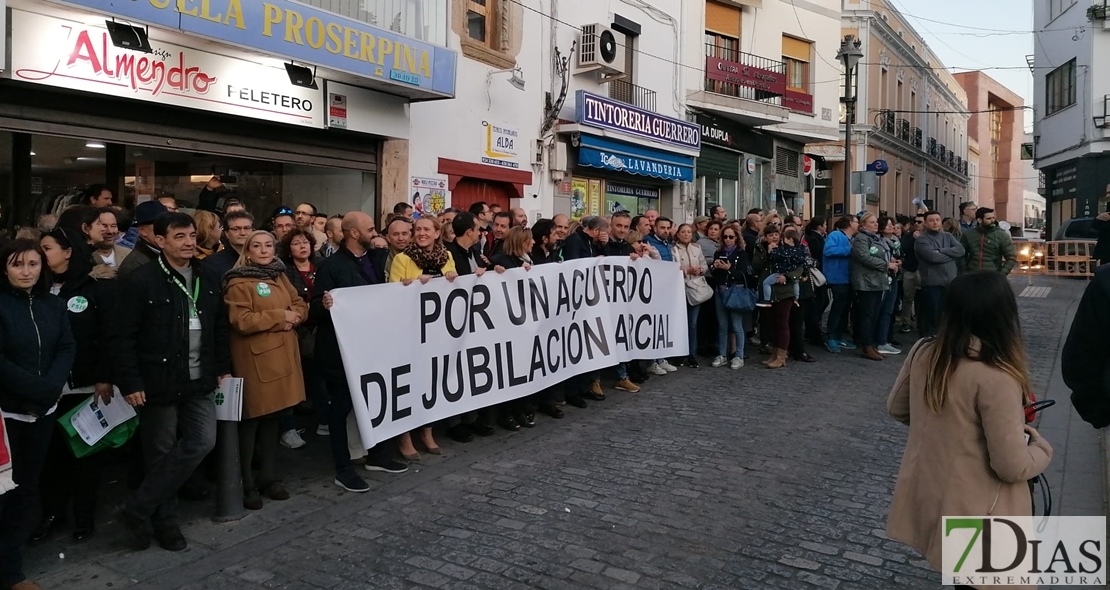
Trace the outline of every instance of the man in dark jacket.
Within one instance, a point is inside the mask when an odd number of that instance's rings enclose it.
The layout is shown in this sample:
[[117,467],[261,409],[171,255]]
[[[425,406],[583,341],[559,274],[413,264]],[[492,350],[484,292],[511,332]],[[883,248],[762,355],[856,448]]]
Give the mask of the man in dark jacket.
[[121,279],[125,277],[136,269],[158,258],[159,254],[154,229],[154,222],[159,216],[168,212],[165,206],[157,201],[147,201],[139,204],[136,208],[134,225],[138,233],[138,239],[132,252],[120,264],[118,268],[118,275]]
[[612,256],[629,256],[633,254],[634,250],[632,244],[627,241],[627,237],[631,230],[632,217],[628,211],[618,211],[612,215],[610,225],[611,232],[604,248],[604,254]]
[[117,327],[113,376],[127,403],[139,408],[147,473],[140,486],[126,497],[119,514],[137,549],[146,549],[151,539],[149,524],[153,524],[153,536],[162,548],[173,551],[183,550],[187,544],[179,529],[176,514],[176,493],[215,445],[216,413],[211,394],[230,373],[230,354],[228,346],[228,313],[224,304],[220,279],[205,269],[195,257],[196,229],[192,217],[181,213],[165,213],[152,226],[160,254],[154,262],[139,267],[121,280],[116,317]]
[[1075,409],[1082,419],[1096,428],[1110,427],[1110,350],[1110,339],[1106,338],[1110,331],[1110,265],[1103,265],[1096,270],[1093,279],[1088,285],[1076,311],[1062,354],[1062,376],[1065,383],[1072,391],[1071,400]]
[[590,258],[606,254],[605,250],[608,239],[609,223],[605,218],[597,216],[585,216],[580,221],[580,227],[563,241],[561,251],[563,260],[572,260],[584,258]]
[[[805,337],[817,346],[824,346],[826,341],[821,328],[821,321],[830,300],[829,292],[830,288],[827,284],[813,289],[814,297],[807,307],[804,328]],[[811,257],[814,261],[817,269],[823,272],[823,266],[825,239],[827,232],[827,222],[822,216],[815,216],[805,228],[805,238]]]
[[[374,232],[373,218],[363,212],[350,212],[343,218],[344,239],[339,250],[318,265],[310,315],[317,325],[315,356],[326,381],[330,400],[329,423],[330,441],[336,472],[334,483],[348,491],[361,493],[369,490],[369,485],[357,475],[352,464],[345,434],[348,414],[353,410],[353,403],[330,310],[332,302],[330,291],[338,288],[380,284],[385,283],[385,268],[388,250],[373,248],[371,242]],[[391,459],[394,446],[391,441],[382,441],[369,451],[365,467],[368,471],[394,473],[407,472],[407,466]]]
[[[609,239],[608,232],[610,228],[609,221],[599,216],[585,216],[580,221],[580,227],[563,241],[561,252],[563,260],[568,261],[605,255]],[[600,401],[606,399],[600,384],[598,371],[591,371],[571,378],[567,382],[565,399],[568,404],[584,409],[587,405],[585,398]]]
[[[466,210],[456,214],[451,224],[456,238],[445,245],[453,259],[457,273],[461,276],[471,274],[482,275],[486,270],[480,257],[477,246],[481,236],[481,227],[477,218]],[[497,431],[490,425],[492,421],[491,408],[484,408],[480,410],[449,418],[445,421],[448,436],[458,442],[464,443],[472,441],[474,436],[491,436]]]
[[1100,265],[1110,263],[1110,184],[1107,184],[1104,197],[1099,201],[1106,204],[1106,211],[1099,213],[1092,222],[1091,226],[1098,236],[1093,256],[1098,261]]
[[242,249],[254,228],[254,217],[245,210],[229,212],[223,222],[225,230],[226,242],[224,249],[204,259],[203,264],[211,269],[215,275],[222,278],[237,262],[241,254]]
[[905,224],[901,241],[901,249],[904,254],[903,267],[903,296],[901,315],[902,333],[908,333],[913,330],[914,320],[914,302],[920,286],[919,273],[919,261],[915,249],[916,240],[920,232],[924,230],[924,213],[919,213]]

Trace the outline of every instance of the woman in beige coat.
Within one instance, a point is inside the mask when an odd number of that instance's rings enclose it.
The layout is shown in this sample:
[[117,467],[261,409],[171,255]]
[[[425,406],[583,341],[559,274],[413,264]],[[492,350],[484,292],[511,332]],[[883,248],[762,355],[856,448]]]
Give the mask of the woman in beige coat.
[[920,341],[908,355],[886,404],[891,416],[909,426],[909,437],[894,493],[887,528],[888,537],[916,548],[938,572],[942,567],[942,516],[1032,516],[1032,500],[1027,481],[1045,471],[1053,450],[1037,431],[1026,425],[1024,411],[1030,392],[1026,358],[1022,345],[1016,299],[1004,275],[984,270],[959,276],[949,285],[937,337]]
[[[262,508],[262,493],[274,500],[286,500],[290,496],[275,478],[274,465],[279,433],[279,413],[305,400],[297,333],[294,328],[307,318],[308,307],[285,275],[283,263],[275,258],[275,239],[269,232],[256,231],[249,237],[235,266],[224,277],[224,290],[231,328],[229,340],[234,374],[243,379],[242,421],[239,426],[239,443],[245,507],[254,511]],[[256,486],[252,471],[252,460],[256,451],[261,462]]]

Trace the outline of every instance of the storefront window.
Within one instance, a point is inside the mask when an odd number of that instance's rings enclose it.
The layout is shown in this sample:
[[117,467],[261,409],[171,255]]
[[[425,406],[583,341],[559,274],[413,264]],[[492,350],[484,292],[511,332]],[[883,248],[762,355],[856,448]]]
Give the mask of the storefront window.
[[738,190],[736,181],[727,179],[721,179],[721,193],[720,204],[724,207],[728,214],[728,219],[735,219],[739,218],[737,206],[737,194]]
[[[202,193],[214,176],[222,181],[210,197],[220,209],[230,199],[238,200],[255,216],[260,227],[278,207],[310,202],[321,212],[330,215],[358,210],[374,214],[376,202],[376,174],[368,171],[320,167],[142,146],[110,144],[97,140],[35,135],[32,139],[31,203],[20,209],[25,224],[46,214],[57,214],[66,207],[76,203],[82,190],[90,184],[109,183],[111,178],[122,178],[122,188],[116,196],[115,203],[129,210],[139,202],[172,196],[181,210],[188,212],[199,206]],[[10,156],[2,161],[10,164]]]

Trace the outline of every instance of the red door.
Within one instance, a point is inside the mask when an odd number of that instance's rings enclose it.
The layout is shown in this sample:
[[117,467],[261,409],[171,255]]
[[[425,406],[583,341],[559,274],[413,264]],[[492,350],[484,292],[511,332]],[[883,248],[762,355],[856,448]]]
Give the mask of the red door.
[[511,186],[502,182],[465,178],[458,182],[451,194],[451,207],[457,210],[466,211],[474,203],[484,201],[488,205],[499,204],[506,212],[510,207],[510,198],[514,193]]

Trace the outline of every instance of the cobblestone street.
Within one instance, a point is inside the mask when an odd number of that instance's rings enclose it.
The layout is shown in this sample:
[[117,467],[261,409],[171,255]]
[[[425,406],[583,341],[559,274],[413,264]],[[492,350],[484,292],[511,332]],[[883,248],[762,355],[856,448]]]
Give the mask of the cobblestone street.
[[[374,490],[357,496],[333,487],[326,441],[309,433],[305,451],[280,450],[292,498],[227,525],[210,522],[211,504],[187,504],[189,550],[174,554],[156,548],[137,554],[124,549],[121,530],[106,507],[95,539],[86,545],[70,546],[67,535],[30,551],[28,574],[47,588],[317,589],[395,588],[488,589],[835,588],[846,589],[937,588],[941,580],[915,552],[884,537],[885,519],[907,429],[885,416],[885,400],[904,356],[876,363],[853,356],[812,350],[819,363],[789,363],[787,370],[765,371],[755,353],[745,369],[683,369],[669,376],[652,378],[640,394],[615,392],[583,411],[568,407],[562,422],[539,416],[537,428],[460,445],[441,437],[445,454],[414,465],[408,474],[370,476]],[[1051,287],[1045,297],[1022,297],[1023,323],[1037,390],[1062,401],[1053,411],[1062,418],[1050,437],[1061,478],[1072,460],[1099,465],[1098,434],[1085,424],[1074,425],[1066,393],[1052,390],[1065,319],[1086,283],[1042,278],[1014,277],[1016,292],[1031,286]],[[1102,511],[1103,478],[1094,474],[1066,485],[1083,485],[1090,499],[1064,508]],[[103,492],[105,504],[123,489],[118,481]]]

